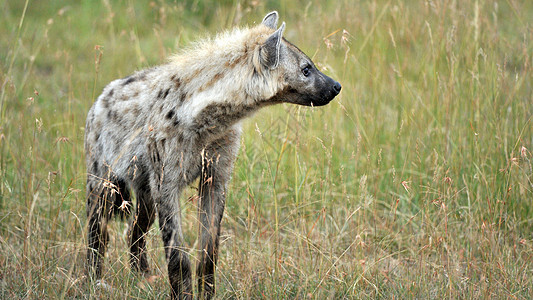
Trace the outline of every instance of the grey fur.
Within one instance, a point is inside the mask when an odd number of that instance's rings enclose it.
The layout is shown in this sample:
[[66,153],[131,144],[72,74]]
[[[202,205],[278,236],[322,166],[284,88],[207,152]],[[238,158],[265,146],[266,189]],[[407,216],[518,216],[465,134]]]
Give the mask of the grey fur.
[[136,210],[129,233],[132,270],[149,273],[145,236],[158,214],[167,263],[172,298],[192,299],[192,269],[186,252],[181,227],[179,197],[184,188],[199,177],[200,260],[196,269],[199,296],[208,299],[214,296],[215,288],[214,276],[219,244],[220,225],[223,215],[226,189],[238,151],[241,131],[240,121],[262,107],[283,102],[316,106],[328,104],[340,91],[340,84],[318,71],[310,59],[296,47],[282,38],[284,24],[276,31],[278,15],[274,12],[267,15],[261,24],[253,28],[237,29],[222,34],[215,39],[200,43],[198,47],[175,56],[167,64],[138,72],[125,78],[116,80],[107,85],[88,113],[86,124],[85,145],[87,170],[88,262],[89,275],[97,279],[101,277],[107,238],[106,225],[113,212],[125,208],[124,203],[130,200],[130,189],[136,194]]
[[262,50],[266,52],[264,55],[265,56],[265,60],[263,64],[267,66],[268,68],[273,69],[277,68],[280,59],[281,49],[281,45],[282,37],[285,27],[285,22],[283,22],[279,29],[276,30],[267,40],[262,48]]
[[268,27],[275,30],[277,27],[279,16],[276,10],[267,14],[262,21],[262,25],[263,24]]

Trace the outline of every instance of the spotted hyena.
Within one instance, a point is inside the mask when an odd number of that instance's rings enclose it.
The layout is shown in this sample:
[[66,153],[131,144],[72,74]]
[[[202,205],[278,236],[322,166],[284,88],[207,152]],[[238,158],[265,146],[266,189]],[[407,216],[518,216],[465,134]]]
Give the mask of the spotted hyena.
[[241,131],[241,120],[263,107],[285,102],[309,106],[327,105],[341,91],[341,85],[318,70],[310,59],[298,48],[283,38],[285,22],[277,29],[278,12],[271,12],[265,16],[261,24],[251,28],[235,29],[199,43],[194,47],[170,58],[167,64],[140,71],[128,77],[116,80],[107,85],[88,113],[86,124],[85,145],[87,170],[88,262],[89,274],[96,279],[101,278],[103,258],[108,237],[106,227],[108,219],[121,204],[128,203],[131,190],[136,194],[136,208],[129,235],[131,268],[144,274],[149,271],[146,250],[145,236],[158,214],[166,257],[172,298],[192,298],[191,264],[186,253],[181,225],[179,197],[182,189],[199,178],[199,192],[198,215],[200,222],[200,258],[196,269],[199,297],[212,298],[215,289],[214,275],[219,243],[220,226],[225,204],[225,192],[238,151]]

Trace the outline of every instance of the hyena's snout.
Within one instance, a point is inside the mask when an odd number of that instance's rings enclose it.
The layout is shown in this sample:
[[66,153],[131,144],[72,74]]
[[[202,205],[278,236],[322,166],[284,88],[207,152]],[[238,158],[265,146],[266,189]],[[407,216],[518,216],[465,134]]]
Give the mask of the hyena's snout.
[[335,82],[335,83],[333,87],[334,90],[336,94],[335,95],[335,96],[339,94],[342,88],[341,84],[339,82]]
[[331,92],[332,96],[330,100],[330,101],[336,96],[339,94],[342,88],[341,84],[338,82],[330,78],[329,78],[331,81]]
[[333,79],[325,75],[323,75],[325,79],[325,84],[321,87],[322,93],[322,100],[317,102],[315,105],[319,106],[328,104],[331,101],[339,94],[342,88],[341,84]]

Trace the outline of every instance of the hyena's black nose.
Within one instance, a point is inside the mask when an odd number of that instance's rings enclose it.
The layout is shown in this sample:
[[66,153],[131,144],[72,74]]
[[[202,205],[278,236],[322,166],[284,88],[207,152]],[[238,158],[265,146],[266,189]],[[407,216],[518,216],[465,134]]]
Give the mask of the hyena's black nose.
[[334,86],[333,87],[334,90],[337,96],[340,92],[342,87],[340,83],[339,82],[335,82]]

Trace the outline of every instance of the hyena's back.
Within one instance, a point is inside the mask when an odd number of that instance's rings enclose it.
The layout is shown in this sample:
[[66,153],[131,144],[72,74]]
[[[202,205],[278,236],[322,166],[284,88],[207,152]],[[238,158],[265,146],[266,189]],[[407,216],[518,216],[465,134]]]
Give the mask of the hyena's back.
[[161,86],[163,82],[168,81],[168,68],[161,66],[156,68],[141,71],[125,78],[116,80],[107,85],[90,110],[87,118],[85,144],[87,156],[87,166],[90,176],[94,174],[108,180],[109,172],[113,175],[125,180],[135,180],[137,176],[143,175],[149,165],[148,161],[149,157],[148,148],[149,138],[155,136],[155,130],[161,135],[165,133],[161,128],[165,122],[160,120],[163,116],[174,123],[178,122],[178,116],[173,115],[172,108],[165,107],[167,102],[179,102],[174,99],[166,99],[177,95],[171,92],[172,89],[179,89],[179,80],[176,74],[174,86]]

